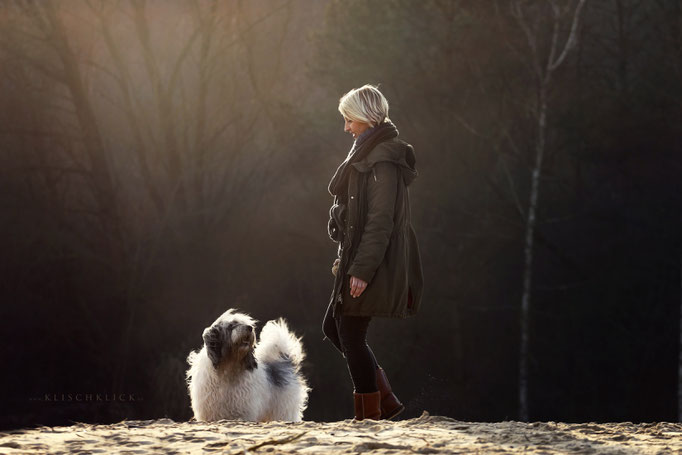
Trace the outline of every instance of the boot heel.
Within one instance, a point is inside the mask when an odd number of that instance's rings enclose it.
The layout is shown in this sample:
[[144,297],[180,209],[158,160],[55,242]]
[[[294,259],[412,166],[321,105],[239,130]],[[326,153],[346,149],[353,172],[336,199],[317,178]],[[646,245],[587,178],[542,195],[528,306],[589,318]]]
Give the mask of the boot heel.
[[380,366],[376,371],[377,382],[377,386],[381,395],[381,419],[392,419],[405,410],[404,406],[392,391],[392,390],[385,372]]

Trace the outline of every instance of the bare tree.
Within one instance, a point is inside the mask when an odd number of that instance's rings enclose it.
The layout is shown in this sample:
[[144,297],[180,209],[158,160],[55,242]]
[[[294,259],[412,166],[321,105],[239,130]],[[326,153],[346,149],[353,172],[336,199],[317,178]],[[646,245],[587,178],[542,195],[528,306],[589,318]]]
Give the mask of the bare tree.
[[[533,257],[533,244],[536,224],[543,159],[546,147],[548,104],[548,98],[554,73],[561,65],[576,42],[580,12],[587,0],[578,0],[576,7],[570,2],[563,8],[557,0],[548,1],[551,12],[551,36],[549,45],[545,46],[541,32],[537,24],[532,23],[528,16],[529,7],[526,1],[515,0],[511,2],[512,15],[525,35],[530,52],[529,64],[536,80],[535,95],[535,102],[531,110],[536,123],[536,134],[534,152],[535,158],[532,170],[530,196],[525,227],[523,287],[520,318],[521,334],[519,361],[519,419],[526,422],[529,418],[528,389],[529,329]],[[567,16],[570,21],[568,35],[563,45],[559,43],[561,31]],[[544,47],[548,47],[547,51],[543,53]]]
[[[245,15],[241,3],[200,0],[169,2],[83,0],[65,3],[48,0],[44,2],[14,2],[5,6],[10,18],[0,37],[2,56],[13,61],[16,68],[51,88],[49,94],[38,94],[39,83],[26,89],[35,92],[36,108],[46,115],[31,131],[21,131],[28,123],[4,124],[5,135],[33,140],[48,136],[52,143],[28,169],[33,182],[39,174],[55,197],[70,195],[73,201],[64,202],[62,210],[83,212],[82,218],[70,217],[93,242],[108,242],[103,260],[118,275],[116,303],[123,325],[113,346],[119,363],[111,366],[114,389],[125,379],[131,343],[139,313],[141,292],[150,269],[157,266],[162,248],[172,248],[169,237],[181,244],[197,231],[225,231],[246,237],[251,232],[243,213],[248,204],[264,196],[248,190],[265,187],[269,157],[277,150],[264,122],[277,104],[271,84],[279,80],[280,64],[270,65],[272,53],[255,56],[245,36],[265,36],[255,28],[269,29],[276,20],[283,36],[289,28],[290,1],[275,5],[262,1]],[[267,66],[267,81],[255,81],[256,66]],[[282,61],[282,41],[276,41],[277,62]],[[243,247],[237,239],[231,247],[236,255]],[[93,229],[92,220],[97,220],[97,230]]]
[[123,239],[121,228],[118,197],[115,188],[115,178],[110,164],[107,150],[96,117],[92,100],[80,67],[80,63],[70,42],[69,36],[54,2],[48,1],[40,3],[26,2],[18,6],[29,20],[25,22],[28,27],[22,31],[25,35],[34,37],[52,50],[56,59],[56,64],[52,65],[27,55],[23,58],[31,66],[37,69],[44,75],[61,84],[67,91],[69,101],[73,108],[79,131],[74,136],[82,145],[83,152],[87,158],[87,164],[80,170],[88,175],[87,179],[95,206],[90,211],[99,221],[100,229],[104,234],[112,270],[120,271],[120,265],[124,262],[122,245]]
[[134,103],[134,82],[131,77],[131,71],[122,51],[112,33],[111,26],[111,16],[117,10],[110,8],[106,8],[104,3],[96,4],[92,1],[88,0],[87,4],[98,19],[106,47],[111,56],[114,70],[116,74],[115,81],[119,88],[124,114],[129,126],[134,143],[134,148],[143,183],[152,202],[154,207],[159,214],[163,213],[164,203],[158,188],[151,174],[149,163],[149,153],[148,148],[144,140],[143,125]]
[[[113,60],[117,83],[123,99],[124,112],[131,130],[144,183],[148,193],[161,215],[151,247],[139,242],[137,249],[145,249],[146,253],[133,265],[136,275],[143,276],[156,257],[157,245],[162,241],[161,232],[167,230],[181,234],[185,220],[204,229],[218,228],[225,220],[230,220],[243,201],[244,188],[255,182],[264,183],[259,173],[258,157],[251,143],[264,109],[249,105],[254,93],[241,60],[244,55],[244,35],[278,11],[279,7],[267,7],[256,18],[246,18],[230,5],[197,0],[168,7],[172,11],[185,8],[189,20],[180,23],[171,42],[159,35],[158,5],[142,0],[131,0],[114,6],[118,11],[108,11],[106,2],[90,2],[92,10],[97,12],[107,47]],[[128,317],[122,332],[120,364],[115,375],[114,385],[125,377],[130,343],[137,312],[133,302],[140,279],[130,284]],[[122,35],[114,36],[108,15],[118,13],[119,26],[130,18],[136,42],[124,52],[120,48],[128,43]],[[147,111],[133,100],[145,97],[145,87],[151,87],[152,109]],[[144,74],[131,69],[130,61],[135,52],[142,58]],[[145,169],[151,160],[163,163],[163,179],[159,174],[159,169]],[[250,232],[246,223],[241,223],[232,228],[241,232]]]

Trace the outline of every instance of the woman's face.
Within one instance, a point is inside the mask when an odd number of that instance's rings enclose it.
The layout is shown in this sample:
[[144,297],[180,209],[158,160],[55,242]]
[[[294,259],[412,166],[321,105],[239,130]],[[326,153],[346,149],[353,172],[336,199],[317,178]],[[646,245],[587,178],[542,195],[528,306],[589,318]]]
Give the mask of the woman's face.
[[352,134],[353,138],[356,138],[370,127],[368,123],[352,120],[344,118],[344,131]]

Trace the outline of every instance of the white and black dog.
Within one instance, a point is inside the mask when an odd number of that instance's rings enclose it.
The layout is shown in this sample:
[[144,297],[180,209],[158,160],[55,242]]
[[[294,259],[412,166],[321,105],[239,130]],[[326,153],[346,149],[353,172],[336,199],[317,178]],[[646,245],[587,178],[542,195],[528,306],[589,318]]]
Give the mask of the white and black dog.
[[187,359],[190,367],[186,374],[192,408],[197,421],[210,421],[224,419],[234,419],[254,421],[284,420],[289,421],[300,421],[307,402],[309,389],[305,379],[300,372],[300,365],[305,356],[300,339],[290,332],[284,319],[267,322],[260,333],[260,341],[256,343],[255,326],[256,321],[247,315],[231,309],[224,313],[209,327],[203,331],[204,346],[198,351],[190,353]]

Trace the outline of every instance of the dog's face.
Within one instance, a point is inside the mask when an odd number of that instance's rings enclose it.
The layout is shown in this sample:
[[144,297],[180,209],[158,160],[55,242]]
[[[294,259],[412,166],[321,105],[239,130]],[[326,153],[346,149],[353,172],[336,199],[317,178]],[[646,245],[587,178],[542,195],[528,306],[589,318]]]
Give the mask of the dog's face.
[[255,337],[255,321],[247,315],[229,310],[222,315],[209,327],[204,330],[202,338],[206,347],[206,352],[214,367],[218,369],[224,366],[234,366],[252,370],[258,366],[254,355]]

